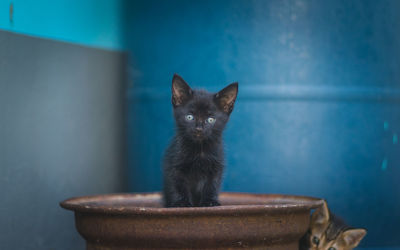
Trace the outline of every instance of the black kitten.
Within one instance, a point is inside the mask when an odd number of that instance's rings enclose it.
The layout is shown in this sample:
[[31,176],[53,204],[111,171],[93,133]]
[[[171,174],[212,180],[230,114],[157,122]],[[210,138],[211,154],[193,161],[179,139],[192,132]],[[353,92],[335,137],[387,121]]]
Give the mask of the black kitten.
[[172,81],[172,103],[177,130],[172,142],[166,151],[164,162],[164,185],[163,192],[164,206],[171,207],[212,206],[219,206],[218,196],[224,164],[223,148],[222,141],[222,133],[225,126],[233,109],[238,90],[238,83],[231,84],[216,94],[201,90],[192,90],[186,82],[179,76],[175,74]]

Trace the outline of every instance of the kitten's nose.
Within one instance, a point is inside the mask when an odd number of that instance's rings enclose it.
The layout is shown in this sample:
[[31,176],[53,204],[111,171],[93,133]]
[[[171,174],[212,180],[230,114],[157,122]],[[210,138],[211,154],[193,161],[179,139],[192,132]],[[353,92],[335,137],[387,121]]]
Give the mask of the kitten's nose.
[[203,128],[201,127],[197,127],[195,128],[196,132],[202,132]]

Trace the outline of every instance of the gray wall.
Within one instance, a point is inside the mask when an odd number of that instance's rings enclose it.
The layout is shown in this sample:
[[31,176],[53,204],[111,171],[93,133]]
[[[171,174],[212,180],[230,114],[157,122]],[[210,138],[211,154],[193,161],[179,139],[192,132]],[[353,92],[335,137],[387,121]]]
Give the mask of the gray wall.
[[73,213],[59,207],[59,202],[72,196],[125,191],[124,122],[124,74],[125,56],[121,53],[101,50],[14,34],[0,30],[0,223],[0,249],[84,249],[84,242],[75,230]]

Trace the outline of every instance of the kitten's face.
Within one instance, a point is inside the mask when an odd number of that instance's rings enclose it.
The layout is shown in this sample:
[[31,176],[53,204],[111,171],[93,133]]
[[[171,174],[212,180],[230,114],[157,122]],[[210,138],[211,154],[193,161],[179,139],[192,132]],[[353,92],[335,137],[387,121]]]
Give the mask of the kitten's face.
[[179,75],[174,75],[172,83],[172,102],[174,109],[174,114],[177,126],[179,130],[185,137],[197,142],[209,140],[216,136],[221,134],[228,120],[234,105],[238,90],[237,83],[232,84],[215,94],[200,90],[192,90],[186,82]]
[[329,232],[331,221],[330,214],[326,202],[324,202],[323,206],[315,211],[311,217],[309,242],[310,250],[350,250],[358,246],[358,245],[362,239],[366,234],[366,229],[348,229],[341,231],[332,240],[331,238],[333,237],[328,235],[332,232]]
[[311,249],[326,250],[351,250],[358,246],[359,243],[366,233],[366,229],[347,229],[339,234],[335,239],[329,241],[323,238],[320,244],[320,245],[313,248]]

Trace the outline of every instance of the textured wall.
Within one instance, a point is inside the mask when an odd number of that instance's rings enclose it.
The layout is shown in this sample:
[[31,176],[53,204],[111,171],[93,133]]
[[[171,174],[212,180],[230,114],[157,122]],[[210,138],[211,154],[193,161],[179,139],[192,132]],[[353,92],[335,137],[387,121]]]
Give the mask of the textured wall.
[[109,193],[123,191],[125,186],[124,151],[125,140],[124,131],[124,74],[125,56],[120,53],[88,48],[75,45],[29,37],[0,31],[0,196],[2,200],[0,204],[0,249],[29,249],[84,249],[84,241],[75,230],[73,213],[62,209],[57,203],[72,196]]
[[192,86],[202,87],[215,91],[234,81],[239,81],[239,97],[225,136],[227,167],[223,187],[227,191],[300,194],[326,198],[333,210],[354,226],[367,227],[369,234],[363,242],[363,246],[399,246],[400,202],[399,198],[400,158],[400,33],[396,31],[400,24],[400,1],[337,1],[281,1],[224,1],[126,1],[128,6],[127,35],[130,53],[129,124],[129,141],[130,189],[134,191],[151,191],[161,189],[161,156],[174,132],[170,100],[170,85],[173,72],[180,73]]

